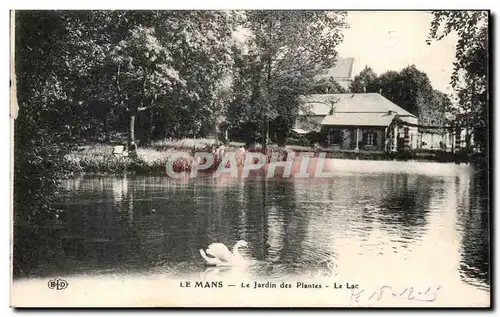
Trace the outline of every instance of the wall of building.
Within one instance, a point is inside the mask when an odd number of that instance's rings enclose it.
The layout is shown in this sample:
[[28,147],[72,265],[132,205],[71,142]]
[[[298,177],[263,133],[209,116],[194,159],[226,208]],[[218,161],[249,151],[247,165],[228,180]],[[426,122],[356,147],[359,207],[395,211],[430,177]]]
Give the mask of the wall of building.
[[378,151],[383,150],[384,146],[383,147],[384,141],[385,128],[362,128],[364,129],[360,129],[359,142],[363,142],[363,133],[370,132],[377,134],[376,139],[376,145],[374,146],[369,146],[365,145],[362,150],[376,150]]
[[447,133],[446,134],[430,133],[420,133],[419,148],[424,149],[432,149],[437,150],[442,149],[442,145],[444,145],[444,149],[452,150],[451,149],[453,141],[451,135]]
[[343,129],[342,128],[344,137],[343,140],[342,145],[342,149],[351,149],[353,145],[353,141],[355,136],[353,135],[353,131],[354,133],[356,132],[351,130],[353,129]]
[[[380,151],[384,149],[384,144],[385,128],[381,127],[360,127],[359,130],[357,141],[360,145],[359,149],[369,151],[371,150]],[[330,147],[338,149],[343,149],[354,150],[356,147],[356,127],[343,128],[339,128],[331,127],[329,130],[329,135]],[[364,133],[368,132],[372,132],[376,134],[376,144],[372,146],[367,146],[363,145],[363,139]],[[342,140],[340,144],[332,144],[332,140],[331,136],[335,130],[342,131]]]
[[[419,148],[420,144],[419,143],[420,134],[418,130],[418,127],[408,126],[409,131],[410,143],[410,147],[411,149],[415,149]],[[399,116],[399,117],[402,121],[407,122],[411,124],[418,124],[418,118],[411,116]],[[398,131],[400,138],[404,138],[404,127],[399,127]]]
[[[447,132],[443,134],[433,133],[419,133],[419,149],[434,150],[442,150],[450,152],[456,149],[456,136],[454,132]],[[460,134],[460,139],[459,148],[466,148],[466,140],[467,130],[463,129]],[[474,148],[474,139],[471,135],[470,145]]]

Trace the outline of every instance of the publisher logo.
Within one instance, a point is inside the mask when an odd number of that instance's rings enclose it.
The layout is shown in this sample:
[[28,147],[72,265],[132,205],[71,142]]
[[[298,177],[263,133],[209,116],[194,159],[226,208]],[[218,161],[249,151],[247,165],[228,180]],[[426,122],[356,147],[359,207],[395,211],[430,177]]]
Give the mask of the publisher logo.
[[62,290],[67,288],[68,286],[68,282],[62,279],[53,279],[48,282],[48,287],[49,289]]

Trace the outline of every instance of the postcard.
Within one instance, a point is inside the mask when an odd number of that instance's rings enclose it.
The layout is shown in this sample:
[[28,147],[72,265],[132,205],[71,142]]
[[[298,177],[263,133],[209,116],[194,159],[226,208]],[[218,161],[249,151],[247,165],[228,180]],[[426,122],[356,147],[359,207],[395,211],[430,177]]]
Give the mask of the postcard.
[[307,307],[404,307],[491,307],[489,152],[489,11],[200,10],[11,10],[11,110],[12,146],[11,307]]

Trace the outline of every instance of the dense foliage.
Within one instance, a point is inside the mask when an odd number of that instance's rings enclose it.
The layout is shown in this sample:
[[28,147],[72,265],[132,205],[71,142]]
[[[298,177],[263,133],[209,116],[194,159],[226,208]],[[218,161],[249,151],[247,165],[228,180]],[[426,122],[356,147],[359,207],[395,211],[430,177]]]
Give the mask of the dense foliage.
[[[454,68],[451,80],[451,85],[456,90],[458,105],[451,108],[455,118],[454,123],[467,129],[470,134],[474,136],[474,140],[480,149],[486,150],[488,143],[488,72],[489,56],[488,52],[489,42],[488,32],[489,22],[489,16],[487,11],[434,11],[429,35],[428,44],[430,45],[433,40],[440,40],[452,33],[458,36],[455,55]],[[470,139],[466,138],[468,147]]]
[[[229,120],[234,129],[235,134],[241,134],[242,128],[258,136],[264,147],[270,139],[282,145],[300,109],[300,96],[312,92],[316,86],[316,77],[322,70],[334,66],[337,56],[335,48],[343,39],[341,30],[346,27],[344,21],[346,12],[308,11],[248,11],[243,18],[243,26],[249,31],[246,40],[240,51],[244,53],[239,62],[235,80],[235,90],[235,99],[232,104],[242,116],[253,118],[249,121]],[[233,119],[235,111],[229,110]]]
[[[82,126],[75,123],[76,119],[68,101],[73,99],[72,82],[75,78],[70,78],[68,70],[71,66],[66,61],[69,55],[65,39],[69,35],[64,28],[65,16],[47,12],[26,12],[20,19],[32,20],[16,29],[16,50],[17,96],[19,107],[18,117],[15,123],[14,182],[14,205],[16,221],[45,219],[49,215],[55,214],[52,205],[53,195],[63,174],[63,155],[67,150],[66,145]],[[75,109],[79,106],[76,102]]]

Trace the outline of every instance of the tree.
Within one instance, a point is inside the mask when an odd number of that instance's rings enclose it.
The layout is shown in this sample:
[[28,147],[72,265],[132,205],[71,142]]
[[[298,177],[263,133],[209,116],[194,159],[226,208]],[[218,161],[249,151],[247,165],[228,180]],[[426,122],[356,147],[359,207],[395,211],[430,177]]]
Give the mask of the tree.
[[204,126],[210,125],[225,112],[228,86],[227,78],[232,68],[233,60],[231,49],[233,42],[232,33],[238,21],[235,12],[217,11],[154,11],[146,21],[149,27],[155,28],[158,39],[171,53],[173,58],[172,67],[176,69],[186,84],[158,97],[156,105],[156,117],[152,120],[155,126],[163,128],[164,132],[159,130],[158,135],[166,134],[170,136],[181,137],[188,135],[198,135]]
[[247,38],[246,43],[249,56],[243,61],[253,64],[247,67],[252,69],[251,78],[245,79],[252,82],[251,97],[245,97],[253,102],[250,106],[258,119],[262,144],[265,148],[269,139],[270,124],[278,125],[281,129],[274,129],[284,132],[292,125],[300,106],[300,96],[309,92],[315,76],[323,69],[332,67],[336,60],[337,54],[335,48],[342,40],[341,29],[345,27],[344,19],[346,14],[342,12],[308,11],[270,11],[256,10],[245,12],[245,21],[244,25],[251,35]]
[[[401,94],[399,85],[401,80],[399,72],[390,70],[380,75],[377,82],[377,92],[380,92],[384,96],[390,100],[394,102],[398,101],[399,102]],[[398,104],[400,106],[406,110],[406,105]]]
[[[55,217],[57,213],[52,207],[52,201],[61,179],[64,175],[64,155],[75,141],[75,134],[83,129],[85,125],[78,116],[87,116],[82,109],[81,97],[84,91],[79,84],[91,74],[82,55],[89,52],[71,53],[78,43],[73,36],[75,29],[67,28],[78,18],[74,13],[47,11],[21,11],[16,13],[15,57],[17,96],[19,108],[18,116],[15,122],[14,153],[14,195],[15,217],[19,222],[41,221]],[[27,192],[31,199],[26,199]]]
[[[78,61],[79,68],[87,72],[70,75],[79,81],[68,81],[66,73],[63,82],[79,93],[77,103],[75,99],[66,106],[67,114],[63,118],[73,118],[76,126],[81,124],[83,131],[76,131],[72,124],[62,125],[71,127],[73,134],[81,136],[88,131],[109,134],[109,129],[127,131],[131,140],[131,114],[135,114],[137,120],[142,120],[138,133],[145,144],[154,135],[161,137],[170,132],[184,137],[188,130],[197,132],[201,125],[215,115],[213,108],[219,99],[218,92],[221,79],[230,66],[232,57],[229,51],[232,30],[235,23],[232,13],[223,11],[79,11],[60,14],[66,21],[63,27],[71,36],[65,37],[65,42],[58,45],[68,47],[67,52],[72,52],[73,56],[66,55],[66,62]],[[143,69],[147,69],[145,90],[137,89],[140,85]],[[150,61],[126,55],[150,54]],[[182,80],[171,79],[172,71],[177,72]],[[170,61],[165,63],[165,54],[170,54]],[[150,45],[157,45],[161,50],[157,52]],[[163,128],[163,131],[155,131],[155,127]],[[116,76],[120,64],[120,77]],[[171,81],[170,87],[163,80]],[[164,66],[170,67],[166,74]],[[126,63],[131,57],[134,62]]]
[[[425,106],[421,107],[419,113],[419,121],[420,125],[425,126],[421,130],[422,132],[439,133],[445,133],[446,131],[445,127],[450,126],[446,116],[447,111],[451,108],[451,101],[449,97],[445,94],[437,90],[433,90],[432,95],[430,99]],[[440,128],[425,128],[427,127],[442,127]]]
[[[72,69],[70,64],[65,63],[65,45],[57,42],[67,39],[68,33],[64,28],[65,22],[64,16],[51,11],[24,11],[15,13],[15,59],[17,98],[19,108],[17,118],[14,123],[14,197],[13,206],[14,237],[13,264],[14,274],[18,274],[31,263],[36,262],[39,250],[31,250],[26,244],[18,243],[29,241],[33,238],[34,228],[56,218],[59,212],[53,205],[56,193],[64,173],[64,161],[63,156],[68,150],[69,133],[64,129],[68,121],[63,120],[57,125],[57,119],[60,113],[65,113],[68,107],[67,99],[68,95],[65,84],[58,75]],[[36,230],[43,231],[41,226]]]
[[377,75],[372,68],[367,66],[357,75],[356,75],[351,83],[349,88],[350,92],[356,93],[373,92],[378,92],[378,80]]
[[329,76],[328,78],[322,78],[312,83],[312,87],[309,93],[314,94],[334,94],[345,93],[346,91],[339,83]]
[[433,89],[427,74],[417,69],[415,65],[411,65],[402,69],[396,77],[392,74],[380,75],[380,87],[382,90],[382,94],[395,103],[414,115],[419,116],[420,110],[426,107],[432,97],[432,93]]
[[232,73],[233,79],[231,88],[233,92],[233,97],[229,103],[226,112],[226,120],[228,124],[229,133],[231,138],[250,144],[259,138],[258,130],[260,125],[259,115],[260,117],[260,109],[258,106],[258,89],[259,73],[258,64],[255,60],[256,57],[243,54],[241,47],[235,46],[233,48],[234,64]]
[[154,107],[158,96],[167,93],[177,86],[181,87],[185,85],[185,81],[179,76],[179,72],[172,67],[173,59],[170,51],[164,46],[160,42],[156,36],[154,29],[141,26],[136,26],[130,30],[129,36],[116,45],[111,53],[111,58],[116,64],[116,90],[119,95],[120,104],[125,106],[130,117],[129,125],[128,142],[129,151],[135,151],[135,138],[134,133],[135,119],[139,111],[143,111]]
[[489,16],[487,11],[434,11],[427,42],[430,46],[432,40],[440,40],[454,32],[458,37],[456,48],[454,67],[451,79],[451,84],[457,94],[458,106],[451,109],[455,116],[454,124],[465,128],[473,134],[476,144],[483,150],[487,149],[487,140],[488,118],[487,114],[488,100],[488,48],[489,44],[488,31]]
[[375,73],[370,67],[367,67],[356,76],[350,86],[350,90],[357,93],[368,92],[377,92],[409,112],[419,117],[419,123],[422,125],[433,125],[444,126],[444,111],[441,106],[444,102],[445,95],[434,90],[428,77],[425,73],[417,69],[415,65],[411,65],[402,69],[400,72],[392,71],[388,71],[378,76]]

